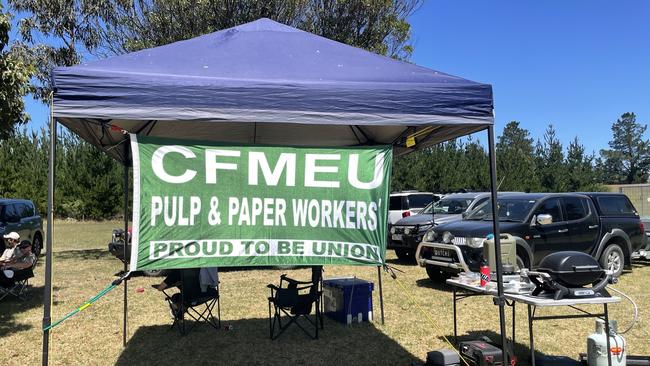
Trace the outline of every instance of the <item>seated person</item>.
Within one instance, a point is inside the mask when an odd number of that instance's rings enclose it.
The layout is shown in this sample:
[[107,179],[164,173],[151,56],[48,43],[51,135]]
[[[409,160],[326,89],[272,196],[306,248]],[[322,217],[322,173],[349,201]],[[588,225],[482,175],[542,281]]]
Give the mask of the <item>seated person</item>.
[[0,265],[6,264],[14,261],[20,255],[20,251],[16,250],[20,238],[19,234],[15,232],[11,232],[11,233],[4,235],[4,239],[6,239],[6,247],[2,254],[0,257]]
[[20,256],[12,262],[4,264],[0,267],[0,286],[5,287],[13,285],[13,279],[15,272],[33,267],[36,261],[36,256],[31,252],[32,246],[30,240],[22,240],[16,250],[20,251]]
[[[198,277],[202,292],[205,292],[209,288],[215,288],[219,284],[217,267],[210,267],[206,268],[198,268],[186,269],[186,271],[199,271]],[[181,288],[181,269],[170,269],[165,279],[159,285],[152,285],[152,287],[160,291],[170,288],[175,287]]]

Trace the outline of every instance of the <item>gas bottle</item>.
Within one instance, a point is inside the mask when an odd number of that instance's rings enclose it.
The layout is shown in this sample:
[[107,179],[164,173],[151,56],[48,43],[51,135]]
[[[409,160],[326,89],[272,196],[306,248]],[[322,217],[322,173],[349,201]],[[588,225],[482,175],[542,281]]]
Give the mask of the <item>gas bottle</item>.
[[[587,337],[587,360],[589,366],[604,366],[608,365],[607,348],[607,340],[605,330],[605,321],[597,318],[596,323],[595,332]],[[617,325],[616,321],[610,320],[610,350],[612,366],[626,366],[626,346],[625,339],[620,335],[616,333],[617,329]]]
[[485,287],[490,281],[491,280],[490,275],[490,268],[489,268],[487,260],[483,260],[483,261],[480,267],[480,285],[481,287]]

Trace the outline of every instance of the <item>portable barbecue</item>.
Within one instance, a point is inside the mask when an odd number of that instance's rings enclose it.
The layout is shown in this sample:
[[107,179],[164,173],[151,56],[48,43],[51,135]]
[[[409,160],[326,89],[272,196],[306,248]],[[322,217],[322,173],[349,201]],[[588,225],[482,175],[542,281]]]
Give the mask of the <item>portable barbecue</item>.
[[[606,286],[611,280],[611,274],[601,268],[600,264],[591,256],[585,253],[572,251],[564,251],[551,254],[542,259],[537,270],[528,272],[528,277],[536,286],[532,294],[535,296],[545,293],[553,294],[553,299],[558,300],[564,298],[576,298],[602,296],[606,294],[604,290]],[[592,287],[584,287],[590,284]]]

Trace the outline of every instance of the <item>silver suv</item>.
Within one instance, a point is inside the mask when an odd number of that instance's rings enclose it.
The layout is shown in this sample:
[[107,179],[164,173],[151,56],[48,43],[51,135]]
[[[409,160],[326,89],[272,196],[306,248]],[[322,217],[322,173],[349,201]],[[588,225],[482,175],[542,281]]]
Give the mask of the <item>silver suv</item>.
[[417,214],[412,216],[405,217],[399,220],[390,227],[389,234],[388,249],[394,249],[397,256],[400,260],[407,261],[413,261],[415,258],[415,253],[418,246],[427,230],[437,225],[453,221],[460,220],[465,213],[470,211],[490,198],[490,193],[482,192],[464,193],[451,194],[444,197],[436,202],[431,203]]
[[[17,199],[8,199],[0,198],[0,235],[4,235],[13,232],[17,232],[20,236],[20,240],[30,240],[32,243],[32,250],[35,255],[39,257],[43,243],[43,235],[42,220],[33,202],[29,200]],[[0,239],[0,252],[4,250],[6,246],[4,239]]]

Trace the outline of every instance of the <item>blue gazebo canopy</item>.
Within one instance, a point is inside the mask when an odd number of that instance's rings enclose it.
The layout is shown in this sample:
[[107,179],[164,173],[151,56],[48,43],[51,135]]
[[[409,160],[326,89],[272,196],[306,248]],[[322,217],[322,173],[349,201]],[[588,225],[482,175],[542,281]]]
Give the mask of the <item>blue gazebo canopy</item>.
[[53,73],[54,92],[54,116],[62,123],[88,141],[103,148],[117,160],[124,160],[122,149],[110,149],[123,139],[119,130],[158,136],[245,143],[333,146],[376,144],[393,144],[398,154],[410,151],[405,145],[406,137],[418,131],[416,147],[422,147],[481,130],[493,123],[492,87],[382,56],[265,19],[252,22],[184,41],[70,67],[56,68]]
[[[264,144],[306,146],[339,146],[391,144],[396,155],[402,154],[487,128],[491,163],[492,207],[496,209],[496,177],[495,170],[492,90],[490,85],[478,83],[368,52],[265,19],[259,20],[188,40],[70,67],[56,68],[53,72],[54,96],[53,113],[58,121],[83,138],[125,164],[125,189],[128,185],[128,149],[122,143],[128,140],[123,131],[151,136],[227,142],[237,144]],[[52,228],[54,200],[54,145],[51,146],[48,210],[48,249],[52,244]],[[51,313],[51,250],[47,249],[44,324],[49,324]],[[494,229],[497,252],[498,297],[504,299],[500,264],[498,221],[494,221]],[[499,302],[502,342],[506,344],[503,302]],[[43,346],[46,361],[49,333],[45,330]],[[126,344],[126,287],[123,343]],[[51,137],[54,142],[56,128],[51,128]],[[125,206],[125,231],[128,213]]]

